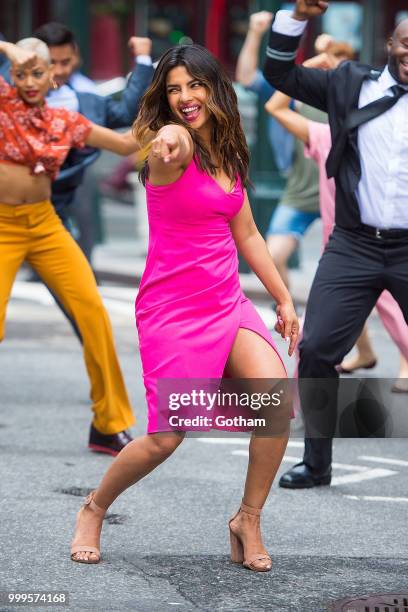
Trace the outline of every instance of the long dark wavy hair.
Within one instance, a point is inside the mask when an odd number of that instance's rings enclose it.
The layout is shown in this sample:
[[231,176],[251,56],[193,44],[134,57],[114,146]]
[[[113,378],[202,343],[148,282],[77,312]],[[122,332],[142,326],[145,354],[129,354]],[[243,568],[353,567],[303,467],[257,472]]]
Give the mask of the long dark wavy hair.
[[[208,93],[207,105],[212,121],[211,147],[222,169],[233,183],[239,174],[243,186],[248,183],[249,152],[241,123],[236,96],[231,80],[220,62],[205,48],[197,44],[173,46],[162,56],[154,74],[152,82],[142,98],[138,115],[133,127],[134,136],[144,146],[148,145],[157,131],[165,125],[170,123],[182,125],[189,131],[194,144],[196,158],[202,170],[210,174],[215,174],[218,168],[211,159],[210,153],[195,130],[172,113],[167,98],[166,81],[169,71],[178,66],[184,66],[188,73],[203,84]],[[145,184],[148,171],[146,162],[140,172],[141,181]]]

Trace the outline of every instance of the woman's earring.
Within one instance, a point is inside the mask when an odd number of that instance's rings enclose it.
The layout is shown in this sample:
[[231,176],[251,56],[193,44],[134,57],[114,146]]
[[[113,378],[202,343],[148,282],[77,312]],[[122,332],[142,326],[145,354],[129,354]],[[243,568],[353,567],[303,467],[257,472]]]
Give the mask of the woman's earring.
[[58,86],[56,82],[52,77],[50,81],[51,87],[54,90],[58,88]]

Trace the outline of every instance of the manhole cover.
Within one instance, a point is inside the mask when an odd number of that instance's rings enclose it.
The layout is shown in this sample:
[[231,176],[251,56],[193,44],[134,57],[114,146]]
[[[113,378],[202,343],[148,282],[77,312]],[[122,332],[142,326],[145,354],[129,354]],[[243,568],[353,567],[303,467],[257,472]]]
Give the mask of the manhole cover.
[[408,592],[403,593],[393,593],[379,594],[367,596],[363,596],[358,598],[348,598],[332,603],[329,608],[329,612],[408,612]]

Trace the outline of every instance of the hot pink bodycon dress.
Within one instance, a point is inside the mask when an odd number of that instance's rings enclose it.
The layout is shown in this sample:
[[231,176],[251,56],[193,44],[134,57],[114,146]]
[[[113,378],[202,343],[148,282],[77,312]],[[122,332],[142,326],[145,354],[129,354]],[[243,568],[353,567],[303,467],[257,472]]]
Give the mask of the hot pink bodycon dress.
[[231,232],[229,222],[240,210],[244,201],[244,194],[239,177],[231,193],[226,193],[213,178],[200,170],[193,158],[179,179],[169,185],[155,186],[146,181],[148,216],[150,229],[148,255],[136,302],[136,318],[148,411],[148,434],[164,430],[162,425],[158,426],[157,411],[157,381],[161,378],[222,378],[226,362],[239,328],[246,328],[258,334],[277,351],[274,343],[266,327],[250,301],[242,292],[239,280],[237,251]]

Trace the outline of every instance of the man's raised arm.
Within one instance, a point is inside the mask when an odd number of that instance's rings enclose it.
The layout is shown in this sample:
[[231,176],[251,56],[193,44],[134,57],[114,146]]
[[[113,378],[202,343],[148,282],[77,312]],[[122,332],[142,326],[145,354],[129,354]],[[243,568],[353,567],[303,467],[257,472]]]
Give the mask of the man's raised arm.
[[146,90],[150,84],[154,71],[150,55],[151,55],[152,42],[149,38],[135,37],[131,37],[129,41],[129,46],[135,58],[136,65],[131,75],[123,92],[120,100],[116,100],[111,96],[105,98],[105,127],[112,129],[127,127],[133,124],[137,114],[140,100]]
[[294,98],[302,101],[323,111],[327,111],[327,93],[332,71],[325,71],[318,69],[311,69],[296,65],[295,60],[299,44],[307,25],[308,19],[321,15],[328,9],[328,3],[317,0],[297,0],[294,11],[278,11],[272,25],[267,52],[267,56],[264,68],[264,76],[273,87]]

